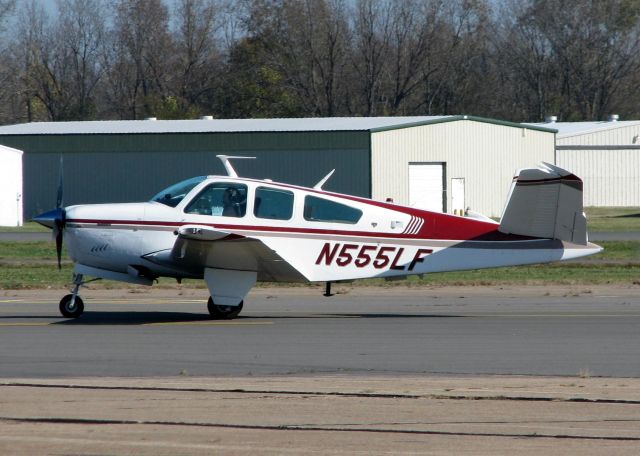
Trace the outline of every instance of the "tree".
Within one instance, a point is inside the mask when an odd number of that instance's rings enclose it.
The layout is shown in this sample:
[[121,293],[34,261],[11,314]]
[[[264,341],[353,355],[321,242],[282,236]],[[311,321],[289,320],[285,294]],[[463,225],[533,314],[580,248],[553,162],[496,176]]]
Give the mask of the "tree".
[[[564,120],[599,120],[614,112],[629,118],[640,114],[640,0],[261,0],[57,0],[55,15],[38,0],[0,0],[0,122],[88,119],[136,119],[148,116],[167,118],[191,118],[204,114],[227,117],[277,117],[363,115],[431,115],[465,113],[522,121],[541,120],[550,113]],[[18,6],[16,20],[9,20]]]
[[488,41],[488,28],[489,6],[485,0],[449,1],[441,12],[440,23],[435,41],[435,51],[430,54],[427,63],[430,72],[425,72],[424,105],[428,114],[448,114],[473,112],[479,115],[485,114],[488,110],[487,101],[494,97],[489,89],[493,84],[493,76],[490,72],[492,68],[488,63],[489,56]]
[[283,83],[301,103],[308,116],[333,116],[344,112],[345,74],[349,28],[345,18],[346,7],[342,0],[279,0],[272,2],[256,2],[250,10],[250,17],[247,23],[253,26],[257,33],[251,37],[263,41],[269,60],[269,65],[284,76]]
[[79,120],[95,118],[95,107],[94,92],[102,74],[102,68],[100,64],[100,50],[103,40],[103,29],[101,4],[100,0],[60,0],[58,4],[59,8],[55,21],[50,21],[45,11],[34,2],[26,3],[21,12],[21,23],[19,36],[20,52],[18,59],[24,62],[22,85],[27,108],[27,118],[31,120],[37,117],[34,108],[36,100],[44,107],[50,120]]
[[516,13],[517,20],[502,42],[501,54],[513,56],[515,65],[511,68],[515,78],[526,81],[528,93],[524,101],[530,106],[524,111],[540,119],[550,111],[565,120],[592,120],[603,119],[612,110],[612,102],[623,89],[629,87],[632,80],[640,69],[640,0],[593,0],[589,1],[531,0],[520,8],[512,8]]
[[19,92],[19,65],[12,51],[11,41],[8,39],[5,27],[8,20],[14,13],[16,0],[0,0],[0,87],[0,123],[4,123],[20,116],[20,104],[16,102],[15,94]]
[[533,121],[542,121],[548,112],[559,112],[555,94],[559,93],[558,72],[551,44],[527,11],[528,6],[518,3],[511,3],[501,14],[502,21],[496,24],[497,35],[494,41],[495,52],[494,56],[498,64],[498,72],[502,82],[503,89],[500,94],[509,110],[498,113],[504,117],[510,110],[512,118]]
[[105,93],[112,112],[121,118],[139,118],[152,115],[160,108],[165,97],[169,96],[169,57],[174,53],[173,44],[169,32],[169,17],[167,8],[162,0],[119,0],[115,6],[114,27],[109,38],[110,44],[105,56],[105,64],[109,66],[106,78],[107,85]]
[[[423,113],[431,113],[433,95],[438,89],[438,83],[434,85],[433,78],[440,72],[448,57],[443,48],[442,39],[444,35],[442,16],[444,8],[443,2],[436,0],[429,0],[422,2],[415,0],[409,0],[395,4],[393,12],[392,34],[390,44],[390,63],[388,87],[388,103],[387,112],[391,115],[403,115],[417,110]],[[417,102],[413,102],[412,108],[407,101],[415,97],[421,85],[423,94]]]
[[211,93],[214,89],[217,71],[221,66],[221,55],[215,44],[215,34],[220,25],[218,15],[219,5],[212,0],[181,0],[176,7],[176,19],[178,26],[174,34],[175,49],[173,69],[173,90],[178,100],[178,111],[183,113],[183,117],[191,117],[198,114],[207,98],[211,98]]
[[32,0],[24,4],[18,13],[19,22],[17,37],[13,47],[18,77],[19,91],[24,104],[27,121],[42,120],[51,118],[45,113],[46,109],[51,113],[53,106],[46,108],[43,99],[47,98],[46,90],[49,86],[48,81],[48,73],[42,66],[43,59],[42,54],[49,54],[48,17],[42,7]]
[[393,2],[384,0],[360,0],[356,3],[353,27],[353,39],[352,64],[355,72],[354,77],[350,80],[352,89],[358,93],[361,99],[357,109],[349,109],[366,116],[371,116],[377,113],[378,105],[382,103],[383,96],[382,91],[384,78],[388,75],[385,71],[390,55],[390,45],[392,30],[392,16]]
[[280,71],[269,63],[269,58],[261,41],[246,38],[238,42],[231,50],[226,67],[222,74],[222,80],[218,91],[220,94],[217,101],[218,111],[223,117],[232,118],[298,117],[303,116],[305,112],[299,101],[284,83],[284,77]]
[[64,87],[62,91],[70,102],[66,118],[80,120],[95,118],[96,108],[94,96],[95,90],[103,75],[104,69],[100,58],[103,53],[103,45],[105,37],[104,18],[105,13],[100,0],[60,0],[58,24],[55,34],[56,40],[59,44],[59,57],[67,72],[66,78],[60,82]]

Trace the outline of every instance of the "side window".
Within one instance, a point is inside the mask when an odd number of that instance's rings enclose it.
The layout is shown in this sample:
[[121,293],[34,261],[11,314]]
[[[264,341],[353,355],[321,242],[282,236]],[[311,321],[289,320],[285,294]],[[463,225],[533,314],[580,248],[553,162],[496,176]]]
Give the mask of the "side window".
[[235,217],[243,217],[246,211],[247,191],[246,185],[233,183],[216,183],[208,186],[197,195],[189,204],[186,208],[184,212],[196,214],[218,216]]
[[358,222],[362,215],[362,211],[343,204],[309,195],[305,197],[304,212],[304,219],[310,221],[317,221],[337,223],[343,223],[354,224]]
[[262,187],[258,187],[256,190],[254,205],[254,215],[259,218],[282,220],[287,220],[291,219],[293,212],[293,206],[294,196],[292,192],[284,190]]

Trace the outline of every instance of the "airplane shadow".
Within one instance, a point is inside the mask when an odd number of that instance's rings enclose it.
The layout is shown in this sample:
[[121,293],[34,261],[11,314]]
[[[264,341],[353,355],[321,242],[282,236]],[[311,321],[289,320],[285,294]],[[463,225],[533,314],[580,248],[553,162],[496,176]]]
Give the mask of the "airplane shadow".
[[68,319],[55,322],[54,325],[67,325],[71,326],[80,325],[133,325],[173,323],[195,323],[199,322],[212,321],[208,314],[199,314],[179,312],[114,312],[86,311],[80,318],[74,319]]
[[[419,314],[377,313],[336,313],[324,314],[320,313],[293,315],[269,315],[241,316],[233,320],[212,320],[207,313],[200,314],[177,312],[102,312],[90,311],[84,313],[80,318],[57,321],[51,325],[87,326],[96,325],[115,325],[128,326],[158,324],[184,324],[206,322],[226,322],[233,321],[237,323],[268,320],[273,321],[312,319],[359,318],[366,319],[422,319],[445,318],[461,318],[465,315]],[[52,318],[49,316],[43,317],[12,317],[15,318]]]

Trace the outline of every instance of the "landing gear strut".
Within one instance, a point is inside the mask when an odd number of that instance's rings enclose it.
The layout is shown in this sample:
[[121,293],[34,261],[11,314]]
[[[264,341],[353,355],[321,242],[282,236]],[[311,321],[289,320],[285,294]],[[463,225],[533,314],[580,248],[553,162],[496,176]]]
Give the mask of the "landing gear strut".
[[325,285],[325,292],[323,295],[323,296],[328,297],[334,296],[333,295],[331,292],[331,286],[332,282],[328,281],[327,281]]
[[209,313],[213,319],[232,319],[237,317],[240,313],[243,307],[243,301],[237,306],[218,305],[214,303],[212,298],[209,297],[207,305]]
[[80,287],[86,284],[100,279],[98,278],[87,281],[83,281],[83,274],[74,274],[74,285],[71,294],[65,295],[61,300],[59,304],[59,308],[62,315],[66,318],[77,318],[81,316],[84,310],[84,304],[78,293]]

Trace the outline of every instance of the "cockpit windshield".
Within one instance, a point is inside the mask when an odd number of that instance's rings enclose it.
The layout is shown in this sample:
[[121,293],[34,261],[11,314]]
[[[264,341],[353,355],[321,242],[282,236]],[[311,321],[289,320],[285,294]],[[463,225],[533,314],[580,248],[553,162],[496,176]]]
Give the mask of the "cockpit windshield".
[[163,190],[154,196],[151,200],[152,201],[158,202],[171,207],[176,207],[192,189],[206,179],[206,176],[199,176],[182,181]]

